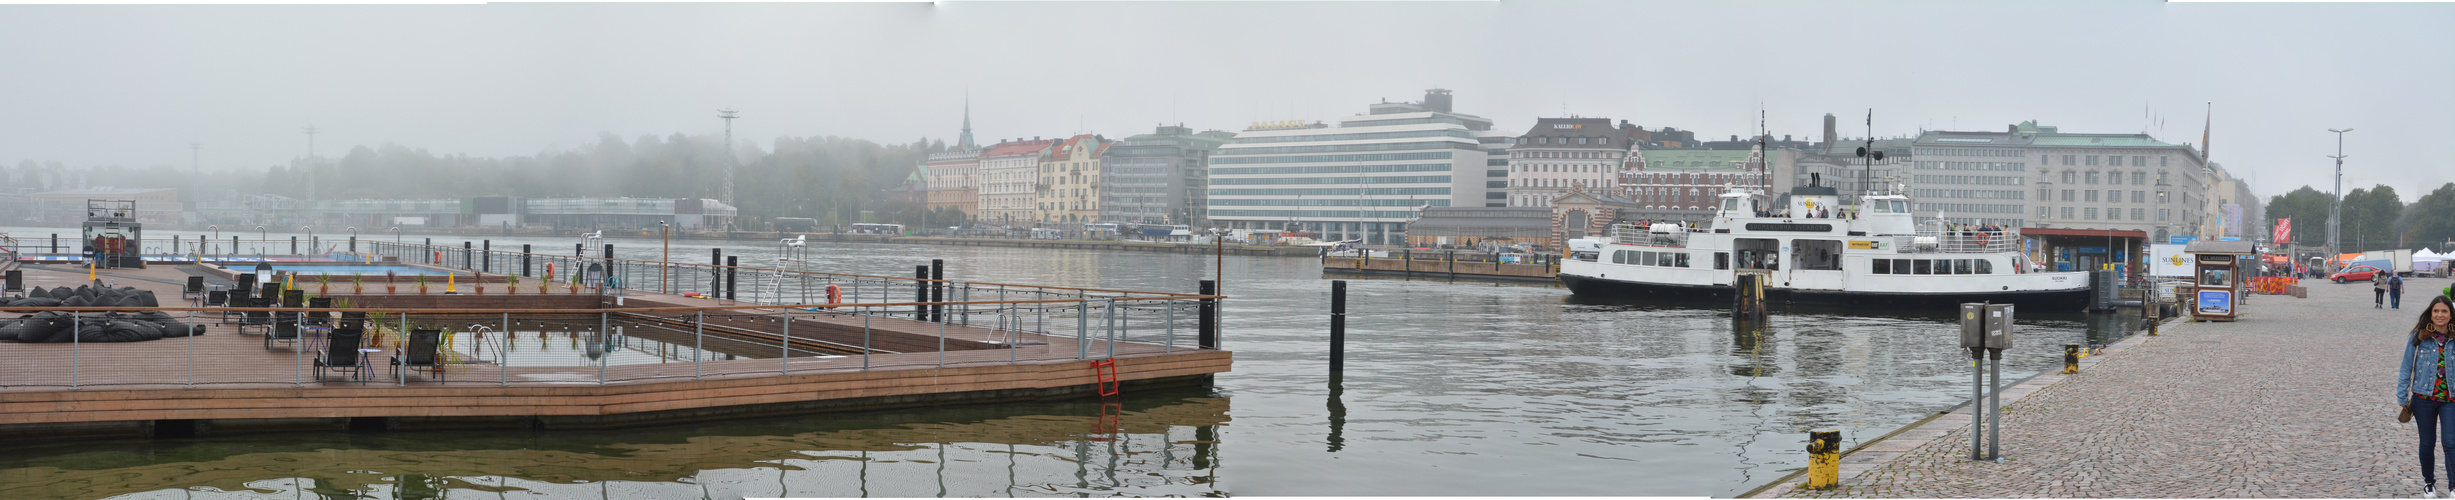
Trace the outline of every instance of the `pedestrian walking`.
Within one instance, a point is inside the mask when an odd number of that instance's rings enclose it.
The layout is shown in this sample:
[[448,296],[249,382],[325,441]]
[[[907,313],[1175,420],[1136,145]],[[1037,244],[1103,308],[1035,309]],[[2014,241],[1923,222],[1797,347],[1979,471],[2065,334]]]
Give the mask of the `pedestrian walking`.
[[2450,480],[2455,482],[2455,416],[2446,412],[2455,405],[2455,395],[2450,394],[2447,360],[2450,341],[2455,343],[2455,328],[2450,328],[2450,321],[2455,321],[2455,302],[2444,296],[2433,298],[2417,322],[2402,358],[2397,380],[2397,399],[2402,408],[2398,416],[2398,422],[2418,421],[2418,451],[2424,488],[2423,498],[2441,498],[2436,489],[2435,449],[2448,451]]
[[2390,309],[2400,309],[2400,298],[2403,292],[2404,282],[2399,275],[2392,273],[2387,273],[2388,277],[2388,292]]
[[2383,309],[2388,288],[2387,277],[2393,274],[2384,272],[2374,272],[2373,276],[2374,292],[2374,309]]

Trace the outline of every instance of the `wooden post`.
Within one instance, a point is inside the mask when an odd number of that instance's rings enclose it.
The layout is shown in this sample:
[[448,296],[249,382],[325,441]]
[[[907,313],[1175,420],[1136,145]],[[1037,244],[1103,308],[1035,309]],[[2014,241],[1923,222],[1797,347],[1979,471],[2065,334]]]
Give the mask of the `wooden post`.
[[1331,284],[1331,311],[1329,336],[1330,348],[1330,373],[1335,374],[1343,373],[1343,347],[1345,336],[1347,285],[1346,280],[1333,280]]
[[[1199,299],[1198,312],[1198,321],[1197,344],[1200,349],[1217,349],[1217,335],[1218,303],[1216,298]],[[1217,295],[1218,283],[1212,280],[1201,280],[1198,286],[1198,293],[1202,295]]]
[[915,321],[928,321],[928,296],[930,282],[926,281],[929,277],[929,267],[925,265],[918,265],[915,270],[915,303],[925,303],[914,305]]

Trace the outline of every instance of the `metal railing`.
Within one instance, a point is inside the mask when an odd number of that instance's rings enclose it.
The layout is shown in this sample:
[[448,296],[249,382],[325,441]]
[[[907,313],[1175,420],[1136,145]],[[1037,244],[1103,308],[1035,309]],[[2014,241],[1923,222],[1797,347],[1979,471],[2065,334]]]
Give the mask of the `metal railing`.
[[[1215,348],[1196,345],[1197,315],[1205,296],[1169,295],[1144,297],[1077,297],[925,303],[899,302],[741,306],[580,309],[412,309],[167,307],[163,308],[85,308],[68,319],[66,343],[0,343],[0,390],[75,390],[105,388],[294,387],[314,385],[432,385],[559,386],[660,380],[791,375],[798,373],[1078,360]],[[121,342],[95,342],[114,335],[128,320],[101,312],[167,311],[184,326],[220,323],[224,312],[263,312],[280,324],[243,334],[219,326],[204,334]],[[362,330],[360,361],[337,370],[317,362],[335,355],[326,328],[311,323]],[[415,332],[439,330],[435,370],[421,372],[400,367]],[[913,311],[943,306],[939,322],[915,320]],[[73,308],[23,308],[29,311],[65,311]]]

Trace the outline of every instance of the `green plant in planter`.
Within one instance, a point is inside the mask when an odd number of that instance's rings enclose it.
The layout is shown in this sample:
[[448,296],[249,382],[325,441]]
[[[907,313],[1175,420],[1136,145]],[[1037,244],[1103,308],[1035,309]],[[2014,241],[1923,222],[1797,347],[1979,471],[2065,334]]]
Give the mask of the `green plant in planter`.
[[422,274],[418,274],[415,278],[416,279],[415,283],[420,294],[426,293],[427,283],[426,275]]
[[514,274],[506,274],[505,277],[507,288],[511,294],[516,294],[521,281],[520,275]]

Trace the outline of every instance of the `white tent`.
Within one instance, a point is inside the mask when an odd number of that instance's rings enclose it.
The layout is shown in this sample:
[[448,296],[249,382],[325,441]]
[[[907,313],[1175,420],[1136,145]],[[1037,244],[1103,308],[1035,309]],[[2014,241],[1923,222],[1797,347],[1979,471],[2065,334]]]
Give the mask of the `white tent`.
[[2425,247],[2414,252],[2412,258],[2412,270],[2417,273],[2433,273],[2438,271],[2440,267],[2447,265],[2448,255],[2435,253]]

